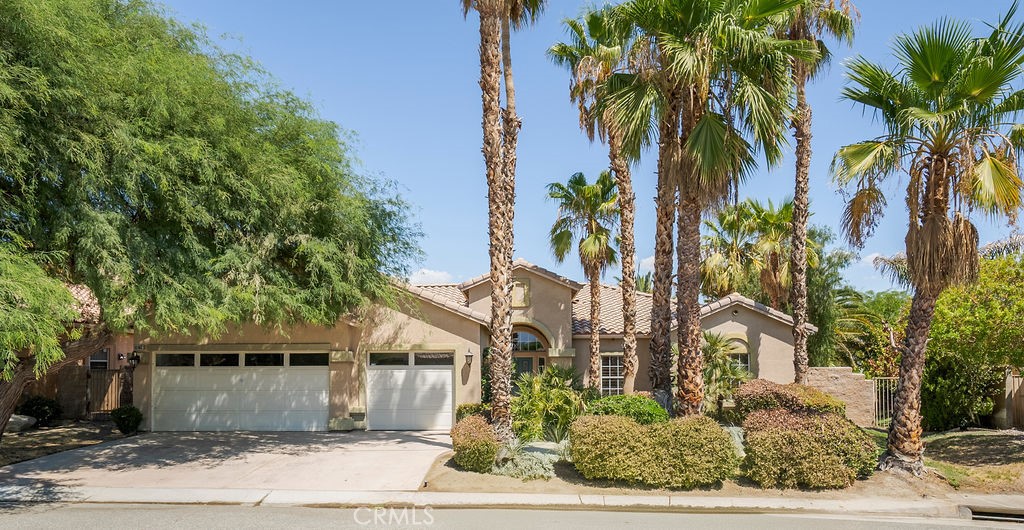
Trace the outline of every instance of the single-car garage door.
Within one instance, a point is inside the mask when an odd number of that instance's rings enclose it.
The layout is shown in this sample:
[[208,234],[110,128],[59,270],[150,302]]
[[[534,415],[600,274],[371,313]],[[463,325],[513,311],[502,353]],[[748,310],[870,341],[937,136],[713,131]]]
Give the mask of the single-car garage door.
[[454,354],[450,352],[371,352],[368,357],[367,376],[367,428],[371,430],[447,430],[451,428],[453,416],[453,403]]
[[156,353],[153,386],[153,431],[321,431],[327,429],[329,377],[327,353]]

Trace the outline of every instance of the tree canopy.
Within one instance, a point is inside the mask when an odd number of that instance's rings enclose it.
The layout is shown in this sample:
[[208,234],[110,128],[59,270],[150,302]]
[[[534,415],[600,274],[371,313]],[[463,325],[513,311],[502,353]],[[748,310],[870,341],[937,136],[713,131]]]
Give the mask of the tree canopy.
[[355,169],[345,130],[320,118],[312,105],[280,87],[249,58],[222,52],[199,27],[185,27],[142,0],[11,0],[0,3],[0,266],[5,270],[0,291],[0,353],[10,360],[12,352],[33,344],[37,353],[51,350],[53,337],[67,329],[48,320],[31,335],[17,308],[68,323],[69,296],[55,294],[57,282],[85,284],[94,292],[103,311],[104,324],[112,329],[147,329],[155,333],[222,330],[229,322],[334,324],[339,316],[371,301],[390,297],[387,275],[403,275],[416,250],[417,231],[408,218],[406,204],[386,184],[361,176]]

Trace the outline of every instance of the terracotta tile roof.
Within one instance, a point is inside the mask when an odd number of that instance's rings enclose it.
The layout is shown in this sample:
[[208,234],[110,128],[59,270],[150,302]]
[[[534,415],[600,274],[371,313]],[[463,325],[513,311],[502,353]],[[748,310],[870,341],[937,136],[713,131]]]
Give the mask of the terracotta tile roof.
[[[467,306],[465,297],[457,287],[446,285],[418,286],[395,281],[396,285],[413,295],[427,302],[470,319],[483,325],[489,325],[490,320],[488,316],[478,312]],[[459,298],[453,298],[456,292]]]
[[[529,270],[541,276],[546,277],[556,282],[564,285],[575,291],[579,291],[585,285],[560,275],[554,272],[529,262],[521,258],[516,258],[513,262],[512,266],[514,270],[518,268]],[[465,290],[490,280],[489,272],[462,282],[457,287],[463,290]]]
[[75,323],[94,323],[99,322],[101,314],[101,309],[98,300],[92,290],[87,286],[80,284],[71,284],[66,286],[76,301],[75,305],[80,315],[75,319]]
[[[622,290],[617,286],[601,285],[601,301],[600,332],[604,334],[617,335],[623,333]],[[572,329],[574,335],[591,334],[590,310],[591,306],[590,285],[585,285],[576,295],[572,302]],[[638,335],[649,335],[651,331],[652,296],[648,293],[637,292],[637,319],[636,326]]]

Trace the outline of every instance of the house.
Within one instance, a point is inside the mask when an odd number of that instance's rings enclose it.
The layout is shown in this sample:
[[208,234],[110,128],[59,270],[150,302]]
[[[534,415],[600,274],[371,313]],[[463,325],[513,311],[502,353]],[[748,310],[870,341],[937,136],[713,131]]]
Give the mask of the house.
[[[161,431],[224,430],[290,430],[303,431],[365,429],[380,430],[451,428],[457,404],[478,402],[481,397],[481,353],[487,345],[490,314],[490,281],[487,274],[459,284],[402,286],[405,294],[395,308],[375,306],[355,320],[342,319],[333,327],[299,326],[273,330],[245,324],[214,338],[182,335],[170,337],[134,337],[143,357],[135,373],[134,403],[145,413],[145,429]],[[513,347],[516,372],[538,371],[550,365],[573,366],[582,373],[589,364],[589,287],[518,258],[513,264]],[[781,382],[793,380],[792,318],[735,293],[703,307],[700,313],[705,330],[722,333],[740,342],[746,350],[736,356],[756,376]],[[622,393],[622,331],[621,293],[617,287],[601,286],[601,391],[606,394]],[[639,363],[636,390],[648,390],[651,296],[639,292],[637,330]]]

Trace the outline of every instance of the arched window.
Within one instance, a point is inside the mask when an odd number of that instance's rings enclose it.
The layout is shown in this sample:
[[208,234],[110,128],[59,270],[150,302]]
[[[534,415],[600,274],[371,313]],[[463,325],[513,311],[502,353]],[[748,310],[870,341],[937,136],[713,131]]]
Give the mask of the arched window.
[[514,352],[541,352],[546,350],[545,346],[538,336],[529,331],[521,330],[514,330],[512,334],[512,348]]

